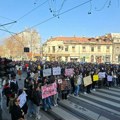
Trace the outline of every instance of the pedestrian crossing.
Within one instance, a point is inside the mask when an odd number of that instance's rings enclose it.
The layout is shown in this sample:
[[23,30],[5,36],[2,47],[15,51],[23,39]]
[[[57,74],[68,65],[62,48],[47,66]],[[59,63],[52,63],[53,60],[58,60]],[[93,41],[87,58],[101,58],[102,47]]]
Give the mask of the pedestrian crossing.
[[[63,108],[65,105],[66,109],[68,106],[68,109],[72,109],[77,114],[79,113],[83,115],[85,120],[85,116],[90,119],[97,120],[120,120],[120,92],[119,94],[120,88],[111,88],[109,89],[99,89],[95,91],[91,91],[93,92],[90,94],[86,94],[86,95],[82,93],[78,96],[70,95],[70,98],[69,96],[68,100],[61,101],[60,104]],[[80,118],[79,115],[78,117]]]

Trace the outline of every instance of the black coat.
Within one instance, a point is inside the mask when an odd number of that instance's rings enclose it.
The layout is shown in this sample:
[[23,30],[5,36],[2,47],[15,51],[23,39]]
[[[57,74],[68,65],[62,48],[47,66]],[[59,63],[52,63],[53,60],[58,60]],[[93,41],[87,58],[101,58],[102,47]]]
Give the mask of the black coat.
[[21,118],[25,118],[24,117],[22,114],[21,108],[18,106],[14,104],[11,109],[11,113],[10,111],[12,119],[13,120],[17,120]]
[[32,94],[32,100],[35,105],[39,106],[40,105],[41,95],[40,91],[38,91],[34,90]]
[[10,83],[10,88],[12,92],[17,93],[18,91],[18,84],[16,80],[16,83],[12,81]]

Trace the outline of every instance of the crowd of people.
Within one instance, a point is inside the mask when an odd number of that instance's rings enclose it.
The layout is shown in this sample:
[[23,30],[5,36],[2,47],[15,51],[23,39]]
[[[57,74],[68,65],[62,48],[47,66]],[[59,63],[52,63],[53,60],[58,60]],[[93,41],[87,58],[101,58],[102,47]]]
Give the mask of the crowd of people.
[[[68,99],[69,95],[71,94],[75,96],[77,96],[82,93],[85,94],[89,94],[93,91],[97,91],[95,90],[98,89],[105,87],[107,88],[120,86],[120,65],[116,64],[102,64],[86,63],[82,64],[78,62],[61,62],[53,61],[55,62],[29,61],[21,61],[17,62],[13,61],[11,63],[13,67],[11,68],[9,73],[5,77],[4,81],[3,82],[3,92],[2,92],[6,97],[6,106],[8,109],[11,115],[11,119],[14,120],[24,120],[28,117],[25,116],[34,117],[35,119],[39,119],[41,118],[40,109],[42,109],[47,112],[50,109],[52,109],[52,106],[58,106],[58,102],[59,100]],[[24,81],[24,85],[23,89],[19,89],[17,80],[19,80]],[[26,78],[23,80],[21,76],[23,75],[21,74],[26,74]]]

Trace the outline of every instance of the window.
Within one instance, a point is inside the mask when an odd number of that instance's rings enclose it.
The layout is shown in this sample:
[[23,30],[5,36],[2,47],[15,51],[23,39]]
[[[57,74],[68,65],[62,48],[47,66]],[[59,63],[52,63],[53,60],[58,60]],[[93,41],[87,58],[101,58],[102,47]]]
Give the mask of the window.
[[68,51],[68,46],[65,46],[65,51]]
[[116,52],[119,52],[119,47],[114,48],[116,49]]
[[110,46],[106,46],[106,52],[110,52]]
[[65,57],[65,61],[68,61],[68,57]]
[[72,52],[75,52],[75,46],[72,46]]
[[98,46],[98,52],[101,52],[101,46]]
[[94,47],[91,47],[91,52],[94,52]]
[[84,45],[82,48],[83,53],[84,52],[86,52],[86,47]]
[[52,52],[55,52],[55,46],[52,46]]
[[50,52],[50,47],[48,47],[48,52]]
[[58,51],[63,50],[63,46],[58,46]]

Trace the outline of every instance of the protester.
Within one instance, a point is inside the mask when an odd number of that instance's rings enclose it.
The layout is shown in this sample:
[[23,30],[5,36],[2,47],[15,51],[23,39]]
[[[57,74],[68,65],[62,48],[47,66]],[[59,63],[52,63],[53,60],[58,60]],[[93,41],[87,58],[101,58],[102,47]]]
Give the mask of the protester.
[[14,120],[24,120],[24,113],[21,109],[19,105],[20,100],[17,98],[15,98],[13,105],[11,109],[11,113],[10,111],[11,115],[11,119]]
[[3,88],[3,92],[6,97],[6,105],[8,109],[9,102],[12,92],[10,88],[9,83],[7,80],[6,83]]

